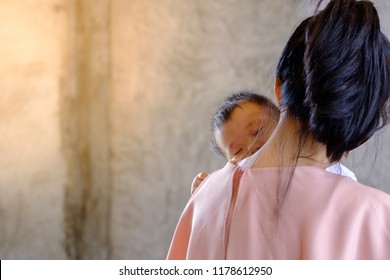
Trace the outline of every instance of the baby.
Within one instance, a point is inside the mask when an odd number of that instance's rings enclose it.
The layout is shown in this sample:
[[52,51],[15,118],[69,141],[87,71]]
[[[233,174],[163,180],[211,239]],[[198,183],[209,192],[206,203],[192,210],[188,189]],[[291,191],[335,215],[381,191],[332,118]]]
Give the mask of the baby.
[[[225,99],[222,105],[214,115],[211,130],[211,150],[218,156],[222,157],[235,164],[259,150],[267,141],[278,123],[280,112],[278,108],[268,98],[249,92],[239,92]],[[353,172],[340,163],[336,163],[326,169],[327,171],[349,177],[356,181],[357,180]],[[202,171],[194,178],[191,189],[192,195],[208,174]]]

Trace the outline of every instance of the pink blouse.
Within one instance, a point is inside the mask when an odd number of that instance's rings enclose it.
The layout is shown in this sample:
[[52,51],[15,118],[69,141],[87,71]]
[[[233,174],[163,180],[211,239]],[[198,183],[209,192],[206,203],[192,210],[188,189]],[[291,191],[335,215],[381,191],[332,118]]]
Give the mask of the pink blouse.
[[[277,187],[280,183],[281,174],[279,168],[239,169],[228,162],[225,167],[209,175],[187,204],[178,223],[168,254],[168,259],[390,259],[390,196],[383,192],[356,182],[349,178],[327,172],[319,168],[306,166],[296,167],[287,192],[283,198],[283,193],[277,193]],[[278,196],[281,203],[278,208]]]

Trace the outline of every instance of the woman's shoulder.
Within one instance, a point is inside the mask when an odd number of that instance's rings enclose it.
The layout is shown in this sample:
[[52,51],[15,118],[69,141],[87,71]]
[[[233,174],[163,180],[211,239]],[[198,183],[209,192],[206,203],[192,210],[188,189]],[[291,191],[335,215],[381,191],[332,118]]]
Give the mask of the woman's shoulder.
[[[390,238],[390,207],[390,195],[382,190],[372,187],[356,181],[348,177],[343,176],[324,171],[320,169],[306,170],[301,170],[297,169],[300,183],[306,182],[303,190],[310,191],[319,193],[312,195],[318,197],[318,202],[323,202],[323,207],[330,207],[336,209],[340,216],[349,217],[354,217],[358,220],[365,221],[365,223],[379,223],[384,230],[388,233],[388,238]],[[304,174],[311,170],[311,176]]]
[[[311,207],[304,208],[308,212],[312,211],[313,215],[317,217],[319,221],[324,223],[328,222],[330,225],[340,223],[344,229],[360,231],[369,238],[375,238],[382,240],[378,243],[390,245],[390,195],[379,189],[363,184],[345,176],[334,174],[318,168],[297,168],[293,188],[296,187],[298,191],[291,190],[292,196],[295,195],[296,201],[303,202],[312,199],[309,203]],[[301,200],[296,197],[304,192],[310,193],[306,197]]]
[[351,201],[357,205],[361,209],[375,209],[377,213],[386,213],[386,217],[390,217],[390,195],[387,193],[381,190],[355,181],[349,178],[343,178],[342,182],[340,185],[340,189],[345,188],[346,192],[345,196],[351,197]]
[[390,195],[383,191],[371,186],[369,186],[357,181],[350,177],[338,174],[335,174],[316,167],[304,167],[302,168],[297,168],[298,176],[303,177],[312,178],[308,181],[314,182],[320,186],[326,187],[338,190],[345,194],[349,193],[353,197],[363,197],[372,198],[376,199],[383,200],[390,203]]
[[366,205],[382,205],[390,210],[390,195],[376,188],[358,182],[348,177],[332,173],[318,167],[308,166],[298,166],[293,169],[285,168],[256,168],[247,170],[246,183],[253,185],[264,186],[278,184],[281,176],[291,177],[291,184],[289,192],[295,193],[296,192],[300,194],[298,198],[303,197],[304,199],[319,200],[327,200],[336,201],[341,204],[355,204],[359,206]]

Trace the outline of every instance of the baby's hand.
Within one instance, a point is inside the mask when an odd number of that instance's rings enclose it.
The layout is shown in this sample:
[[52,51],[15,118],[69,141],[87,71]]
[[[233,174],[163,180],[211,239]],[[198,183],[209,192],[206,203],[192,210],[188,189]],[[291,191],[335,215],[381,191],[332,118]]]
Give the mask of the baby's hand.
[[202,172],[198,174],[194,179],[191,186],[191,195],[193,194],[202,182],[208,175],[207,173],[203,172]]

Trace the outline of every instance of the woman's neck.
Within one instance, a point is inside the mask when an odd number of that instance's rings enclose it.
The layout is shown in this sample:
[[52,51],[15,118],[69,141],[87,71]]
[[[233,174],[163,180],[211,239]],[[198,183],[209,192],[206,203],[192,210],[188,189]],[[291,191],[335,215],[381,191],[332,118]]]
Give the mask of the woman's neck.
[[321,168],[325,168],[329,166],[329,161],[326,155],[326,146],[315,140],[310,132],[301,131],[301,124],[297,119],[287,112],[283,112],[281,115],[280,120],[269,140],[262,148],[256,161],[253,166],[254,168],[286,166],[316,166]]

